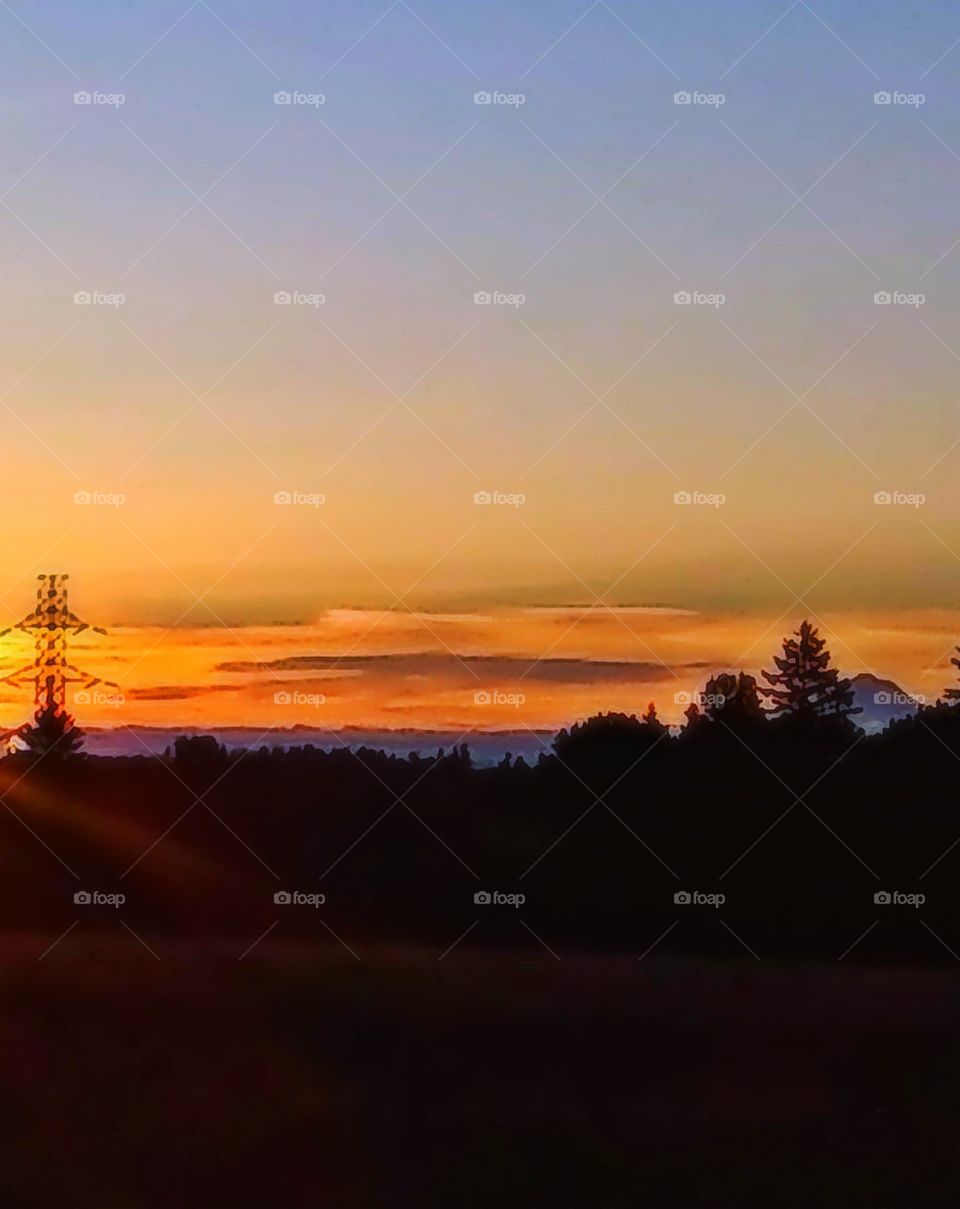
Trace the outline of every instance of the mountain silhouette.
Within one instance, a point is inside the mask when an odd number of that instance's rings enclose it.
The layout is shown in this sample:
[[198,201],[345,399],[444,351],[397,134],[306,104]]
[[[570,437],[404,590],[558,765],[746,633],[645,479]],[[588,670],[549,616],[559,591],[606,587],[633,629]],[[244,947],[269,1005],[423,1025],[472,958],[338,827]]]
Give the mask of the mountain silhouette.
[[854,702],[863,712],[856,717],[858,725],[868,732],[880,731],[892,721],[915,714],[921,702],[903,690],[893,681],[881,678],[869,673],[861,673],[851,678],[851,684],[854,694]]

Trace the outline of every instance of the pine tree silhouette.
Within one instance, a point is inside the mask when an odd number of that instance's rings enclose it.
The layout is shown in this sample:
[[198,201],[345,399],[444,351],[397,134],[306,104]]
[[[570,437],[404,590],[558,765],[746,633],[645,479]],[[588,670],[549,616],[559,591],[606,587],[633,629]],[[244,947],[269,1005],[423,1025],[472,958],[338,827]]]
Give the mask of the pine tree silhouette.
[[768,712],[773,719],[787,719],[799,725],[812,728],[828,720],[843,720],[863,711],[853,705],[853,690],[849,680],[841,677],[838,670],[830,665],[831,655],[815,627],[805,619],[794,636],[783,639],[783,656],[773,656],[777,671],[761,673],[772,687],[759,690],[773,702]]
[[83,743],[83,732],[75,723],[73,716],[52,702],[48,702],[36,711],[33,722],[25,725],[19,733],[29,752],[37,756],[57,760],[63,760],[79,751]]

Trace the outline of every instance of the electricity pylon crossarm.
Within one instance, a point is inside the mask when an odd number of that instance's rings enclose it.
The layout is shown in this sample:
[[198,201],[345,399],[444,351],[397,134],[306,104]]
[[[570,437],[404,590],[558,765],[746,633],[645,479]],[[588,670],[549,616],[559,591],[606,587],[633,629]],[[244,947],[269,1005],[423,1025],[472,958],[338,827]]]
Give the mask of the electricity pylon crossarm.
[[34,683],[34,703],[38,712],[48,709],[58,712],[66,709],[66,687],[68,683],[80,683],[88,688],[101,683],[116,687],[113,683],[85,672],[70,663],[67,656],[68,640],[89,629],[98,634],[107,634],[104,629],[89,624],[72,612],[68,604],[67,574],[39,574],[35,609],[18,623],[0,632],[0,638],[15,630],[34,634],[35,654],[33,662],[0,679],[4,682],[19,686],[27,682]]

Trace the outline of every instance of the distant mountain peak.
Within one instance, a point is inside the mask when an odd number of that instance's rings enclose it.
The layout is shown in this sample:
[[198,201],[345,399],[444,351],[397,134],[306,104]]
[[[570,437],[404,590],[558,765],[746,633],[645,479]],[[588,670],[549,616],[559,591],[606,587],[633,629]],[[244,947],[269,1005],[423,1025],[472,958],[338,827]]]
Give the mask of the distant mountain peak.
[[859,707],[863,712],[855,717],[858,725],[869,731],[880,730],[894,720],[915,714],[923,701],[907,693],[891,680],[882,678],[870,673],[861,673],[851,678],[851,686],[854,692],[854,705]]

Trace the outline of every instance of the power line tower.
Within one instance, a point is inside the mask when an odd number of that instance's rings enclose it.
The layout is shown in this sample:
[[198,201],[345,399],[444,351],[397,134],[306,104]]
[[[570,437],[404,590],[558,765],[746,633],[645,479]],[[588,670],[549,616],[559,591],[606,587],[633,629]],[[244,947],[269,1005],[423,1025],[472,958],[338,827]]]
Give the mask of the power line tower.
[[71,612],[68,601],[67,574],[39,574],[35,609],[15,625],[0,632],[0,638],[15,630],[34,634],[35,661],[1,679],[18,687],[31,680],[34,685],[34,702],[38,716],[48,711],[55,714],[66,712],[67,683],[82,683],[87,689],[101,682],[116,688],[112,683],[84,672],[70,663],[67,654],[68,640],[89,629],[98,634],[107,634],[103,628],[91,626]]

